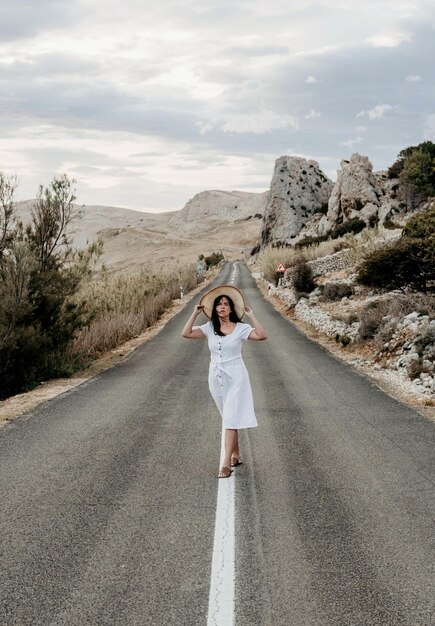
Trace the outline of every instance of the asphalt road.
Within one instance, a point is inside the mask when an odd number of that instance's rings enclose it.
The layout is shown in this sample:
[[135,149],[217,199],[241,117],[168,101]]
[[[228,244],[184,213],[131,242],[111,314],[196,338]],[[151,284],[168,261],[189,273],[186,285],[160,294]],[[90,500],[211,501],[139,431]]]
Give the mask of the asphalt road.
[[[193,307],[193,301],[154,338],[143,345],[120,364],[21,417],[0,430],[0,625],[197,626],[206,624],[218,481],[216,477],[220,451],[220,420],[207,389],[208,351],[205,341],[185,341],[179,334]],[[435,624],[434,583],[434,426],[422,416],[387,396],[368,380],[298,332],[263,299],[246,267],[238,265],[235,284],[241,287],[269,334],[267,342],[247,342],[243,351],[254,391],[259,428],[241,433],[243,465],[236,469],[236,626],[386,626]],[[232,267],[228,264],[219,275],[218,282],[228,282]]]

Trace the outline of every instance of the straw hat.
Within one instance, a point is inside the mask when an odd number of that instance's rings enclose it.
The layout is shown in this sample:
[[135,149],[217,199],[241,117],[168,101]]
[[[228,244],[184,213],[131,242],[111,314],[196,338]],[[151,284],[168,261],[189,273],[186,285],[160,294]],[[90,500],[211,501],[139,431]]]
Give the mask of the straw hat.
[[210,320],[211,318],[214,300],[220,296],[226,296],[231,298],[234,303],[234,307],[239,319],[242,319],[244,315],[244,309],[245,303],[241,291],[232,285],[219,285],[208,292],[202,297],[199,304],[204,307],[203,312]]

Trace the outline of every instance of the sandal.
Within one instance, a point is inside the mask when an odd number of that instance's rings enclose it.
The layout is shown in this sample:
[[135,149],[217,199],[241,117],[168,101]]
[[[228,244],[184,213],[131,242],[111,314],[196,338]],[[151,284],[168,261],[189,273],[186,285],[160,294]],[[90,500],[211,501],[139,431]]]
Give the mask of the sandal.
[[220,469],[219,473],[218,478],[228,478],[232,475],[231,474],[233,471],[230,467],[224,466]]
[[242,461],[237,457],[232,457],[231,460],[231,467],[235,467],[242,464]]

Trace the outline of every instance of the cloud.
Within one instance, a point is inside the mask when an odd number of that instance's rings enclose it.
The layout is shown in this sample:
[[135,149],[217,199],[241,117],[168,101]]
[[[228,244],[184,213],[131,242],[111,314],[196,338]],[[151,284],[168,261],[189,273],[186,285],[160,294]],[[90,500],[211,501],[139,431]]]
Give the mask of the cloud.
[[397,47],[403,43],[411,41],[411,36],[407,33],[396,31],[382,31],[372,36],[367,38],[366,41],[371,45],[376,48],[384,47],[389,48]]
[[408,82],[420,82],[422,79],[423,78],[419,75],[410,75],[405,78],[405,80]]
[[355,117],[358,118],[367,116],[370,120],[374,120],[383,118],[386,112],[392,111],[398,108],[394,106],[387,104],[377,105],[373,109],[369,110],[363,110],[359,112]]
[[321,112],[317,111],[316,111],[313,109],[312,108],[308,114],[304,116],[306,120],[307,119],[313,119],[320,118],[321,116]]
[[[66,0],[7,0],[0,8],[0,92],[0,170],[5,165],[21,176],[20,194],[34,189],[65,165],[85,180],[81,186],[84,201],[144,207],[179,208],[195,192],[207,187],[239,188],[267,186],[276,156],[286,153],[290,144],[295,154],[309,155],[330,172],[339,164],[343,152],[364,137],[363,147],[376,167],[384,169],[404,146],[418,142],[432,123],[433,97],[430,77],[435,50],[433,28],[435,21],[428,0],[371,0],[355,5],[344,0],[319,0],[315,2],[276,0],[271,7],[262,0],[169,0],[144,7],[143,0],[125,0],[121,11],[117,0],[71,2]],[[404,89],[404,82],[421,75],[417,89]]]
[[197,127],[200,134],[203,135],[207,133],[215,128],[214,124],[210,122],[204,122],[199,121],[195,122],[195,124],[196,128]]
[[320,47],[316,47],[308,50],[304,50],[296,52],[295,55],[297,57],[302,56],[300,57],[304,57],[317,56],[326,55],[332,52],[339,50],[342,46],[335,44],[331,44]]
[[306,78],[305,83],[310,84],[314,84],[319,83],[322,81],[314,76],[311,75]]
[[271,111],[266,111],[249,115],[238,114],[233,115],[219,127],[226,133],[249,133],[260,134],[268,132],[272,130],[281,129],[287,129],[298,130],[299,126],[298,120],[294,116],[286,115],[279,115]]
[[20,0],[10,1],[6,0],[0,4],[0,37],[2,42],[31,37],[41,32],[53,29],[65,29],[81,23],[87,18],[78,3],[70,2],[70,0],[39,0],[35,2],[31,0]]
[[360,144],[362,141],[362,137],[358,136],[354,138],[350,138],[346,140],[338,142],[338,145],[346,147],[350,149],[352,149],[354,145]]

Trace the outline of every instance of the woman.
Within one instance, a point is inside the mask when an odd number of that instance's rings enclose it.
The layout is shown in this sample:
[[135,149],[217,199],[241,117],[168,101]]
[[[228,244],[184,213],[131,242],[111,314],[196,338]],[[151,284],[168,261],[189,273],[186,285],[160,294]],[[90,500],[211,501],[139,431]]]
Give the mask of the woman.
[[[242,341],[247,340],[261,341],[267,338],[266,331],[256,319],[251,308],[245,305],[241,292],[232,285],[220,285],[204,295],[187,322],[182,332],[182,336],[189,339],[207,339],[211,355],[209,374],[209,390],[221,414],[225,431],[225,453],[224,462],[219,472],[219,478],[227,478],[233,473],[231,468],[241,464],[238,440],[238,429],[256,427],[257,425],[249,376],[241,355]],[[193,326],[195,319],[203,311],[211,321],[199,326]],[[242,323],[241,318],[246,313],[253,325]]]

